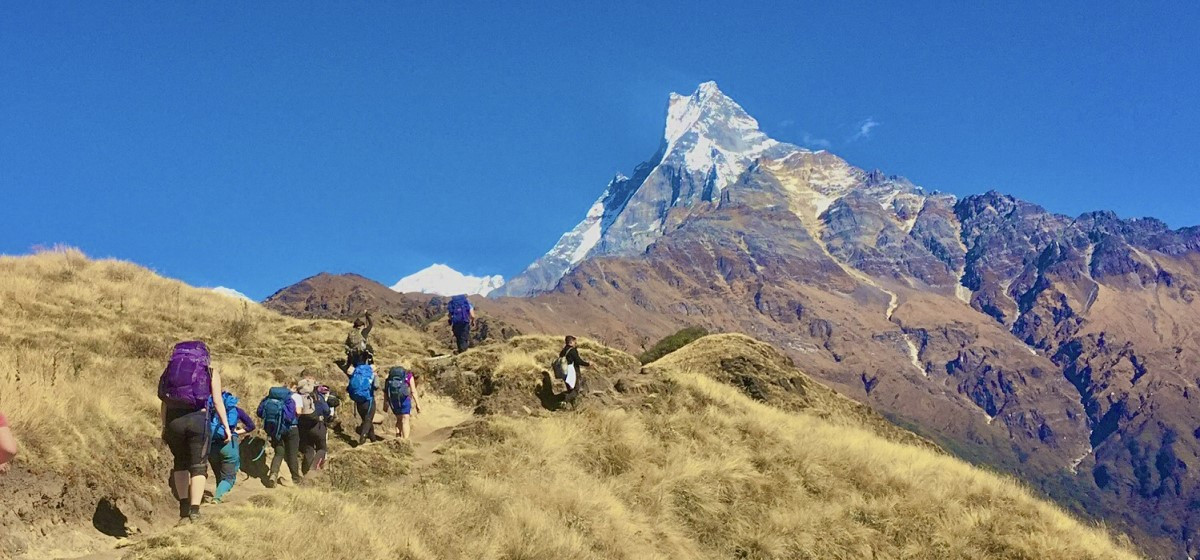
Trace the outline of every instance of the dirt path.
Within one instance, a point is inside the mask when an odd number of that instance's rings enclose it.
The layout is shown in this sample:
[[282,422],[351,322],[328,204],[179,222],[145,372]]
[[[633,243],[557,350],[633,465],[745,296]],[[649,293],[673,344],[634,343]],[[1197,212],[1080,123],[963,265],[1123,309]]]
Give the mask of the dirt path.
[[[414,416],[412,441],[414,445],[413,474],[418,474],[436,461],[438,448],[450,438],[455,428],[472,418],[471,413],[455,405],[449,398],[433,395],[425,395],[422,399],[422,413]],[[206,518],[219,517],[232,510],[234,506],[248,502],[255,496],[269,491],[259,478],[244,479],[246,473],[239,473],[238,481],[226,500],[219,506],[205,505],[202,510]],[[142,540],[170,530],[175,524],[169,522],[154,525],[148,530],[132,538],[115,540],[110,548],[83,556],[71,555],[56,556],[60,558],[75,558],[79,560],[119,560],[126,552],[126,548]],[[377,421],[377,431],[386,438],[394,437],[395,430],[393,416],[387,413],[381,423]],[[211,476],[208,484],[209,494],[216,486]],[[330,451],[331,460],[335,460],[336,450],[345,448],[340,446]]]

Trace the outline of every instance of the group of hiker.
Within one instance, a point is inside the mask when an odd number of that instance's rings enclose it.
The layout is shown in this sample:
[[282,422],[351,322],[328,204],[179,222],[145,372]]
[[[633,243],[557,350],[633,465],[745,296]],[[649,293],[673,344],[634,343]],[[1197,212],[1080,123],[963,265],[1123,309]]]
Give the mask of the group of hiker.
[[[158,395],[161,401],[162,438],[173,455],[172,484],[182,523],[198,520],[204,495],[207,470],[211,467],[218,481],[211,501],[220,504],[234,487],[243,456],[239,441],[261,427],[265,434],[263,452],[268,445],[274,451],[264,485],[270,489],[283,480],[279,478],[281,465],[286,462],[293,483],[299,483],[310,471],[322,469],[326,460],[328,430],[340,403],[329,387],[303,374],[293,385],[270,388],[255,410],[258,422],[240,406],[239,399],[223,387],[220,374],[212,368],[208,348],[201,340],[177,343],[159,382]],[[416,375],[401,365],[389,368],[381,384],[376,376],[375,351],[368,338],[376,323],[369,311],[355,320],[345,340],[345,359],[341,368],[347,379],[346,395],[353,403],[360,421],[350,441],[351,447],[384,439],[375,432],[374,420],[377,395],[382,389],[384,410],[395,415],[395,433],[399,438],[410,439],[412,431],[411,414],[421,412]],[[552,368],[567,386],[564,402],[574,402],[580,385],[579,368],[590,365],[579,357],[575,337],[569,335]],[[474,308],[465,296],[455,296],[447,305],[448,317],[458,354],[469,348],[471,326],[475,318]],[[5,459],[3,416],[0,416],[0,464]]]

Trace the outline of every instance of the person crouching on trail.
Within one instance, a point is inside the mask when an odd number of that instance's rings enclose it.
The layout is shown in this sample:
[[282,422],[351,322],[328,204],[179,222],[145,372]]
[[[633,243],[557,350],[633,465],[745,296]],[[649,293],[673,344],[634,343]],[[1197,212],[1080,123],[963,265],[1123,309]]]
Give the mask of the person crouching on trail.
[[262,420],[264,430],[274,451],[269,471],[264,486],[271,488],[283,480],[279,477],[280,464],[286,460],[293,483],[299,483],[302,477],[298,460],[299,436],[297,399],[289,388],[280,386],[271,388],[266,396],[260,403],[256,413]]
[[560,352],[559,357],[562,361],[563,379],[567,387],[567,392],[563,398],[568,402],[574,402],[577,397],[580,385],[582,384],[581,367],[592,365],[580,358],[577,346],[577,337],[568,335],[565,339],[565,346]]
[[395,414],[397,433],[401,439],[411,439],[411,415],[414,410],[420,414],[420,407],[415,374],[400,366],[390,368],[385,384],[385,398],[384,402],[385,412],[389,409]]
[[373,422],[375,411],[375,397],[376,387],[373,366],[373,351],[366,338],[373,326],[373,321],[369,312],[365,316],[365,320],[361,318],[355,320],[354,325],[346,340],[346,368],[344,372],[348,377],[347,393],[355,403],[361,423],[357,431],[359,437],[358,444],[382,439],[375,434]]
[[208,347],[201,340],[177,343],[158,384],[158,396],[161,402],[160,413],[163,440],[168,446],[173,456],[172,485],[179,503],[180,523],[193,522],[199,520],[208,466],[207,462],[211,439],[210,422],[214,414],[224,430],[223,443],[231,443],[232,437],[219,374],[212,369]]
[[456,343],[456,353],[465,352],[469,347],[471,325],[475,318],[474,307],[469,301],[466,295],[457,295],[452,297],[447,306],[448,318]]
[[[223,392],[222,395],[227,416],[227,424],[220,422],[215,414],[212,418],[209,426],[212,434],[209,452],[209,463],[218,481],[212,502],[219,505],[236,482],[236,476],[240,468],[240,458],[239,443],[240,437],[256,429],[255,424],[249,414],[238,406],[239,400],[229,392]],[[233,429],[232,439],[226,439],[226,425]]]
[[323,466],[327,452],[327,430],[326,419],[331,415],[331,409],[324,395],[317,392],[317,385],[314,379],[307,378],[297,381],[297,393],[300,397],[299,424],[301,460],[302,474],[307,475],[310,470],[319,469]]

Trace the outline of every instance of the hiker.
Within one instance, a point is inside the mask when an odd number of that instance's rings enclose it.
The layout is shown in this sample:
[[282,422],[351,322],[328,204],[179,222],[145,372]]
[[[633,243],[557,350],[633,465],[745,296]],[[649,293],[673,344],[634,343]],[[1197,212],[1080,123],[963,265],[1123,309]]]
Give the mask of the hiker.
[[325,396],[317,392],[317,385],[314,379],[304,378],[297,382],[297,393],[301,398],[301,404],[299,414],[299,433],[300,443],[301,473],[305,475],[311,470],[322,468],[327,454],[327,431],[326,420],[332,412]]
[[562,365],[562,377],[567,387],[567,391],[564,396],[564,401],[573,402],[577,397],[579,388],[582,381],[580,368],[584,366],[590,367],[589,363],[580,358],[577,346],[577,338],[568,334],[565,338],[565,344],[559,355]]
[[168,363],[159,381],[158,396],[161,402],[160,415],[162,426],[162,439],[168,446],[173,456],[172,480],[175,496],[179,501],[180,522],[196,522],[200,516],[200,505],[203,497],[208,466],[207,461],[211,442],[210,415],[215,414],[224,431],[223,443],[232,442],[232,436],[225,407],[219,373],[212,370],[209,350],[201,340],[176,343]]
[[452,297],[447,306],[448,320],[455,338],[458,354],[468,350],[471,325],[475,318],[474,307],[469,301],[466,295],[457,295]]
[[234,430],[231,438],[226,442],[224,426],[214,414],[210,423],[210,430],[212,434],[211,445],[209,452],[209,463],[218,481],[212,501],[215,504],[219,504],[236,483],[236,477],[240,467],[240,458],[239,441],[240,437],[256,429],[254,421],[247,412],[238,406],[239,400],[229,392],[223,392],[222,396],[227,414],[227,425]]
[[349,380],[347,391],[350,398],[354,401],[361,423],[357,431],[359,438],[357,444],[361,445],[367,441],[378,441],[382,439],[375,434],[373,421],[375,412],[375,377],[373,367],[373,350],[366,338],[373,327],[373,321],[368,311],[364,318],[355,319],[354,327],[348,335],[346,341],[346,368],[344,372]]
[[17,443],[15,439],[4,415],[0,412],[0,474],[7,471],[9,463],[17,455]]
[[297,399],[293,398],[293,393],[288,387],[271,387],[267,396],[259,404],[256,415],[263,420],[263,428],[274,451],[269,471],[264,486],[274,488],[278,482],[282,482],[279,471],[282,462],[286,460],[293,483],[299,483],[302,477],[298,461],[299,439]]
[[420,414],[420,408],[415,375],[401,366],[390,368],[388,377],[385,383],[385,393],[384,406],[386,412],[389,408],[395,414],[396,420],[397,435],[402,439],[410,439],[411,433],[411,414],[413,410]]

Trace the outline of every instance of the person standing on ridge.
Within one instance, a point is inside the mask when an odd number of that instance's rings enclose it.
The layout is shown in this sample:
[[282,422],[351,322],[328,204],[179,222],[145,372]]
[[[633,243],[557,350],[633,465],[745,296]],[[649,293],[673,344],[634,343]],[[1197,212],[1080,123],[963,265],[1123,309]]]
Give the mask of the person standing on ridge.
[[456,343],[457,353],[465,352],[468,348],[471,326],[475,318],[474,308],[468,299],[466,295],[457,295],[452,297],[447,306],[448,318]]
[[233,428],[233,435],[230,441],[226,441],[224,424],[214,415],[210,423],[210,429],[212,433],[212,441],[209,453],[209,462],[218,481],[212,502],[218,505],[236,483],[236,475],[240,468],[240,458],[239,441],[240,437],[256,429],[255,423],[249,414],[238,406],[239,400],[229,392],[222,392],[223,398],[227,414],[228,426]]
[[348,377],[347,393],[355,403],[361,422],[357,432],[359,436],[358,444],[382,439],[375,434],[373,422],[375,410],[375,377],[373,369],[373,350],[366,338],[373,327],[373,319],[368,311],[364,318],[355,319],[354,327],[348,335],[345,343],[346,349],[346,367],[344,372]]
[[564,396],[564,401],[574,403],[578,395],[579,388],[582,383],[581,367],[591,365],[579,356],[576,336],[567,335],[565,339],[565,344],[559,355],[562,364],[563,378],[568,390]]
[[16,456],[18,449],[17,443],[15,439],[4,415],[0,412],[0,474],[6,472],[10,461]]
[[411,415],[414,410],[419,414],[421,410],[417,393],[417,385],[415,375],[401,366],[397,366],[390,369],[389,374],[385,382],[385,411],[389,409],[395,414],[397,432],[400,439],[410,439],[411,433]]
[[207,462],[211,441],[210,420],[214,413],[224,432],[223,443],[231,443],[232,437],[219,374],[212,369],[208,348],[201,340],[176,343],[166,368],[159,379],[158,396],[161,402],[160,413],[163,440],[168,446],[173,456],[172,485],[179,504],[180,523],[193,522],[199,520],[208,466]]

